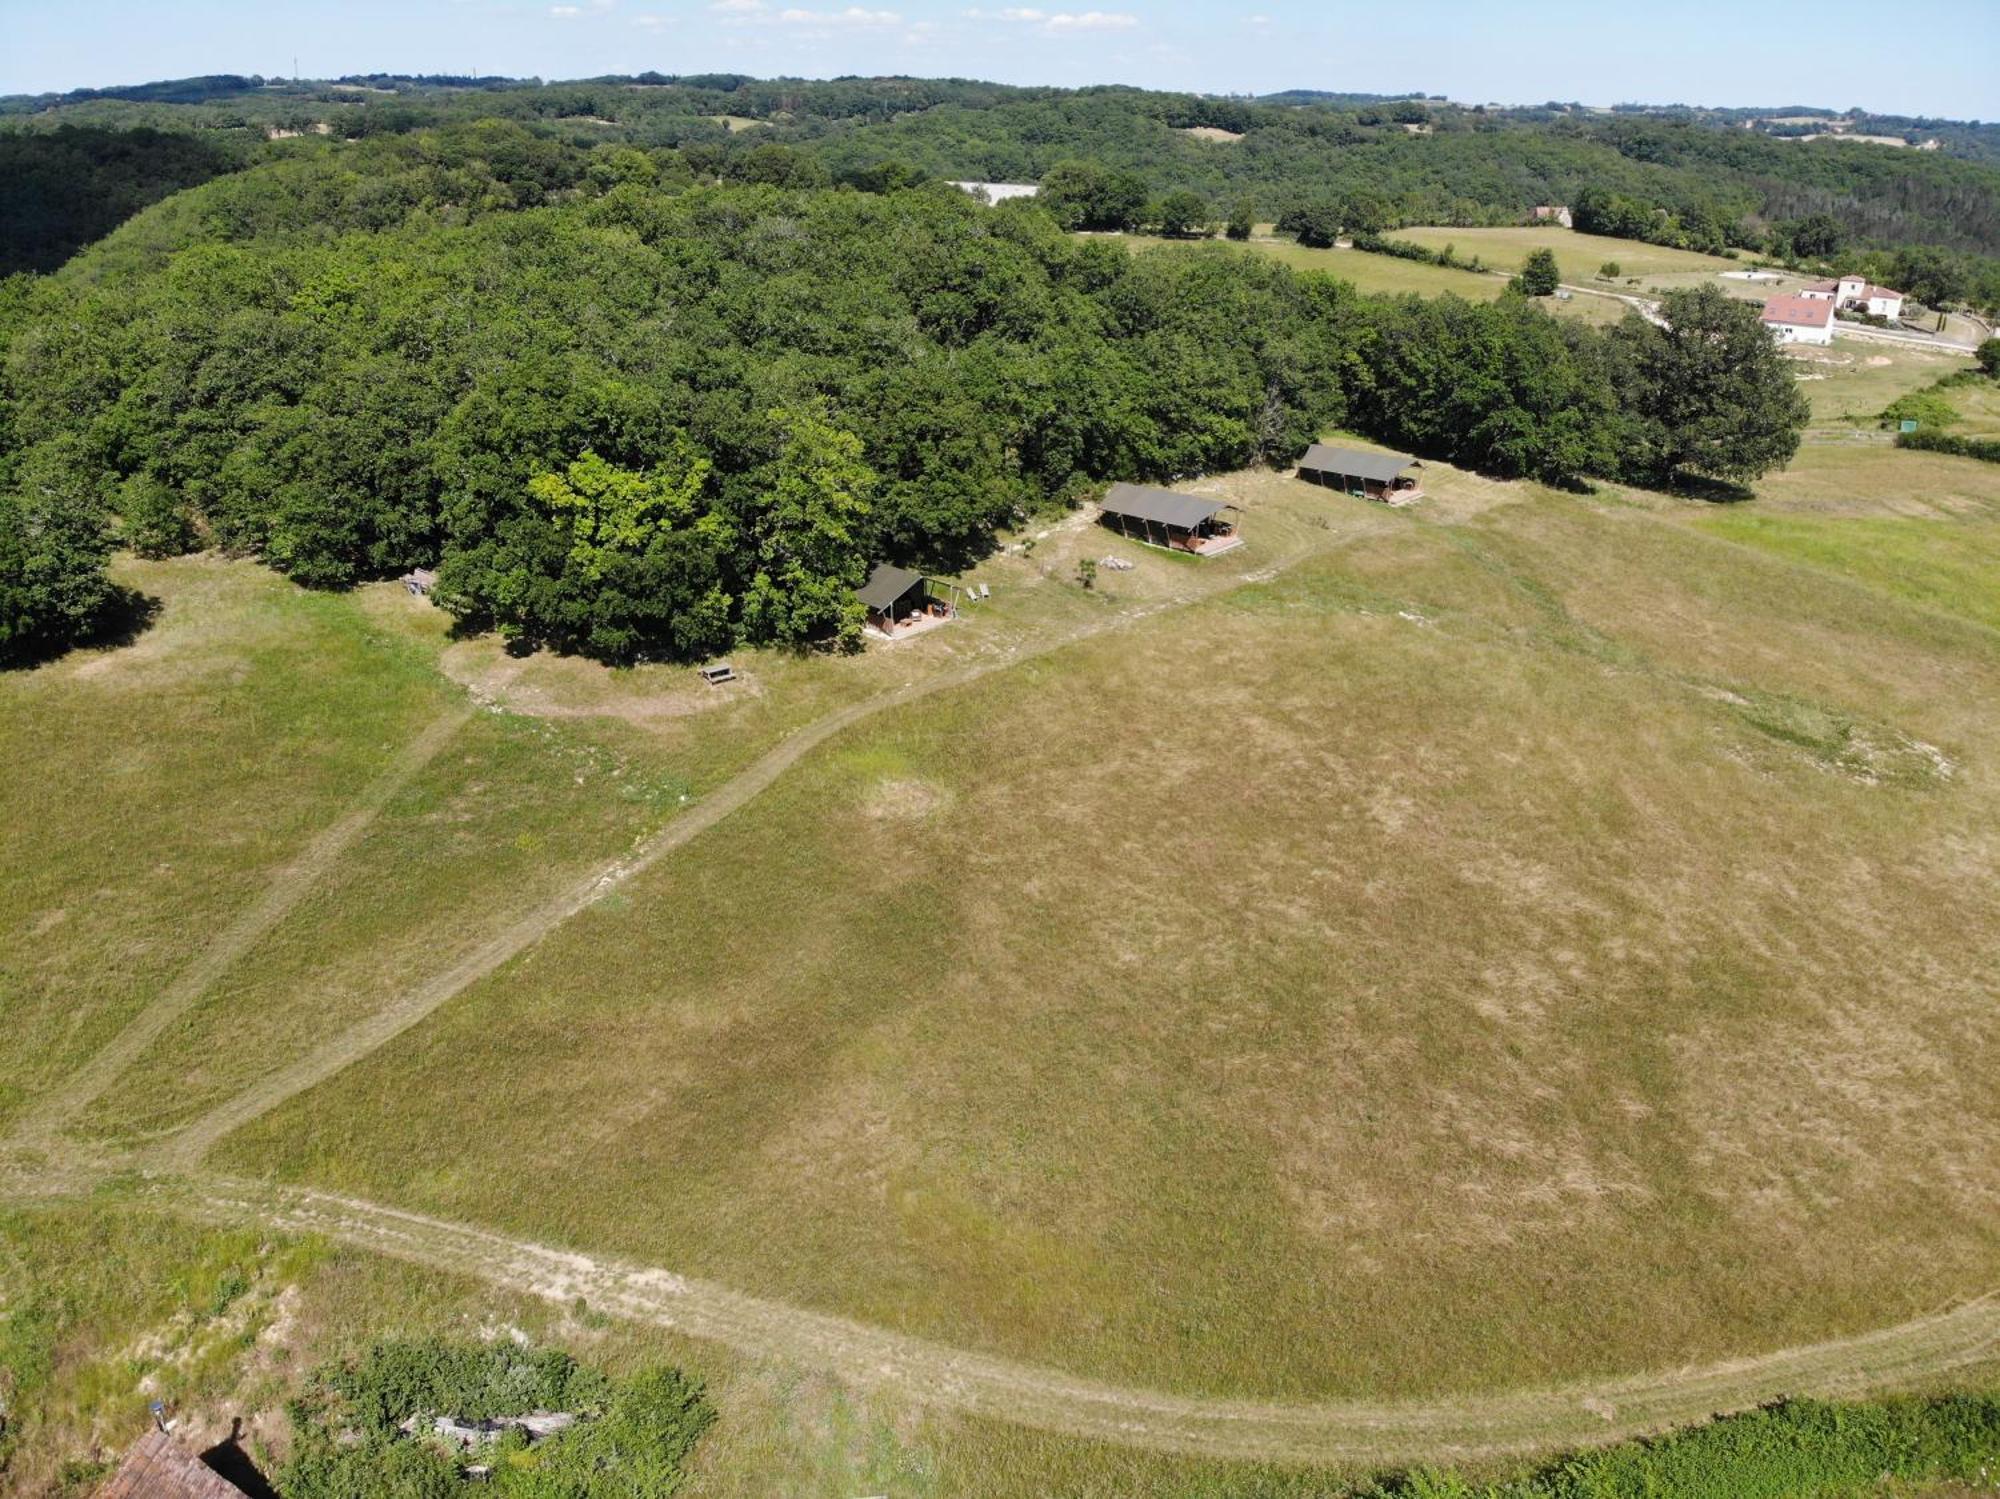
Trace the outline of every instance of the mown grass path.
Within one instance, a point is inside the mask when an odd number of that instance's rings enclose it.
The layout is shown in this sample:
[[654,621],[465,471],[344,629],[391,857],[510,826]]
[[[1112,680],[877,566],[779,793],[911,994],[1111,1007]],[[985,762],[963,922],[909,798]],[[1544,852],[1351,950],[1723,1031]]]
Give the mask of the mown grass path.
[[101,1097],[166,1030],[189,1011],[216,982],[284,919],[373,823],[383,807],[447,745],[471,715],[470,706],[450,708],[401,749],[340,818],[317,834],[292,861],[277,871],[259,897],[216,935],[174,979],[77,1072],[30,1107],[16,1124],[13,1143],[38,1148],[50,1147],[65,1126]]
[[[1135,607],[870,696],[830,713],[795,731],[695,806],[662,826],[636,848],[524,915],[451,966],[408,989],[364,1019],[195,1120],[143,1154],[144,1164],[165,1171],[191,1171],[219,1140],[378,1050],[465,990],[676,849],[682,847],[757,797],[807,754],[843,730],[877,714],[1107,632],[1125,628],[1168,609],[1186,607],[1224,591],[1210,587],[1185,596]],[[1319,549],[1309,544],[1294,547],[1238,582],[1267,580]]]
[[[917,1404],[1086,1439],[1207,1458],[1335,1465],[1387,1466],[1501,1457],[1611,1443],[1759,1405],[1780,1396],[1849,1397],[1910,1386],[2000,1356],[2000,1301],[1991,1296],[1893,1327],[1720,1363],[1536,1389],[1386,1401],[1275,1402],[1179,1395],[1092,1380],[1050,1367],[1015,1362],[760,1298],[665,1270],[571,1252],[356,1199],[247,1181],[160,1176],[139,1183],[137,1201],[225,1224],[252,1221],[286,1233],[309,1234],[567,1306],[581,1298],[595,1312],[720,1343],[740,1353],[823,1371],[857,1387],[883,1391]],[[94,1185],[75,1176],[20,1181],[7,1196],[71,1195]]]

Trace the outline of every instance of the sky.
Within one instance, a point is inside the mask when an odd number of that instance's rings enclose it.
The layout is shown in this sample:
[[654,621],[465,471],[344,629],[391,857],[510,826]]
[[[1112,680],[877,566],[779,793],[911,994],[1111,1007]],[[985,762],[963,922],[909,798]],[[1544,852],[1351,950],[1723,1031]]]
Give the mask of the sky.
[[1466,102],[1797,104],[1991,120],[2000,116],[2000,0],[1671,0],[1643,6],[1620,0],[1254,0],[1238,5],[1169,0],[1047,0],[1035,7],[953,0],[365,0],[0,0],[0,93],[55,91],[211,73],[302,75],[439,72],[570,78],[606,73],[727,71],[808,77],[891,73],[978,78],[1016,84],[1118,83],[1216,93],[1272,92],[1289,88],[1443,95]]

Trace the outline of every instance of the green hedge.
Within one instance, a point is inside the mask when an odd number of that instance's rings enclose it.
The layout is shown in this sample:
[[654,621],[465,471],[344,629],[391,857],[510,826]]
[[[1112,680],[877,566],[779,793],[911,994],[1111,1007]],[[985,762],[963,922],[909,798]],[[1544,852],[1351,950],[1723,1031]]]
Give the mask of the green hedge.
[[1840,1404],[1809,1400],[1786,1401],[1649,1441],[1628,1443],[1555,1461],[1517,1480],[1477,1484],[1449,1474],[1426,1473],[1403,1476],[1375,1488],[1367,1499],[1807,1499],[1882,1494],[1885,1480],[1932,1482],[1950,1479],[1991,1483],[2000,1470],[2000,1399],[1981,1395],[1931,1398],[1897,1397],[1868,1403]]
[[2000,463],[2000,440],[1964,438],[1941,432],[1920,430],[1910,433],[1899,433],[1895,439],[1896,447],[1939,452],[1977,459],[1983,461]]

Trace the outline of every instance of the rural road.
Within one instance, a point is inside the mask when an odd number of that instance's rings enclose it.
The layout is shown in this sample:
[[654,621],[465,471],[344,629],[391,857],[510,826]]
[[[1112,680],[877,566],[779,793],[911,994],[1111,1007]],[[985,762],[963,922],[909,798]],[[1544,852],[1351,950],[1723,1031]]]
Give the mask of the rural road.
[[[247,1181],[156,1177],[137,1188],[140,1199],[169,1211],[223,1223],[256,1222],[283,1232],[308,1234],[569,1306],[580,1296],[596,1312],[722,1344],[742,1354],[824,1371],[855,1387],[886,1392],[916,1404],[1087,1439],[1214,1459],[1385,1466],[1498,1457],[1608,1443],[1755,1406],[1782,1395],[1839,1397],[1904,1387],[2000,1356],[2000,1300],[1988,1297],[1924,1318],[1858,1335],[1719,1363],[1547,1388],[1403,1400],[1287,1402],[1185,1395],[1127,1387],[946,1345],[757,1297],[660,1269],[575,1253],[350,1198]],[[7,1196],[72,1195],[90,1184],[71,1178],[19,1183]]]

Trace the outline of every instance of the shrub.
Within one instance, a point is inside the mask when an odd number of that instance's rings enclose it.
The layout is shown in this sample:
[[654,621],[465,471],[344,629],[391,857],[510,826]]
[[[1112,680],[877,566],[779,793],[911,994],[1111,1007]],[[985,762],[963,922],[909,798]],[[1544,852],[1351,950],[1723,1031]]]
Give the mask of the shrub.
[[1960,413],[1933,388],[1904,394],[1885,408],[1880,419],[1886,424],[1894,425],[1904,420],[1915,420],[1922,428],[1942,428],[1956,424],[1960,419]]
[[196,548],[197,533],[187,504],[165,484],[148,475],[135,474],[120,487],[119,505],[120,541],[140,557],[157,559],[182,555]]
[[1980,344],[1975,352],[1975,359],[1980,372],[1991,378],[2000,378],[2000,337],[1989,337]]
[[349,1499],[361,1495],[406,1499],[446,1499],[469,1492],[459,1453],[404,1433],[403,1422],[442,1414],[474,1421],[553,1409],[573,1412],[587,1418],[533,1445],[511,1432],[480,1454],[492,1470],[482,1491],[506,1499],[664,1499],[678,1490],[687,1457],[715,1417],[700,1385],[673,1368],[647,1369],[616,1385],[557,1350],[531,1350],[509,1343],[482,1346],[395,1340],[375,1345],[357,1360],[317,1370],[292,1406],[293,1452],[278,1478],[285,1499]]
[[1519,274],[1513,279],[1512,284],[1529,296],[1541,297],[1553,295],[1560,285],[1560,273],[1553,252],[1546,248],[1538,248],[1528,255]]
[[1901,448],[1939,452],[1991,462],[2000,463],[2000,440],[1965,438],[1946,433],[1919,429],[1915,432],[1897,434],[1894,444]]

